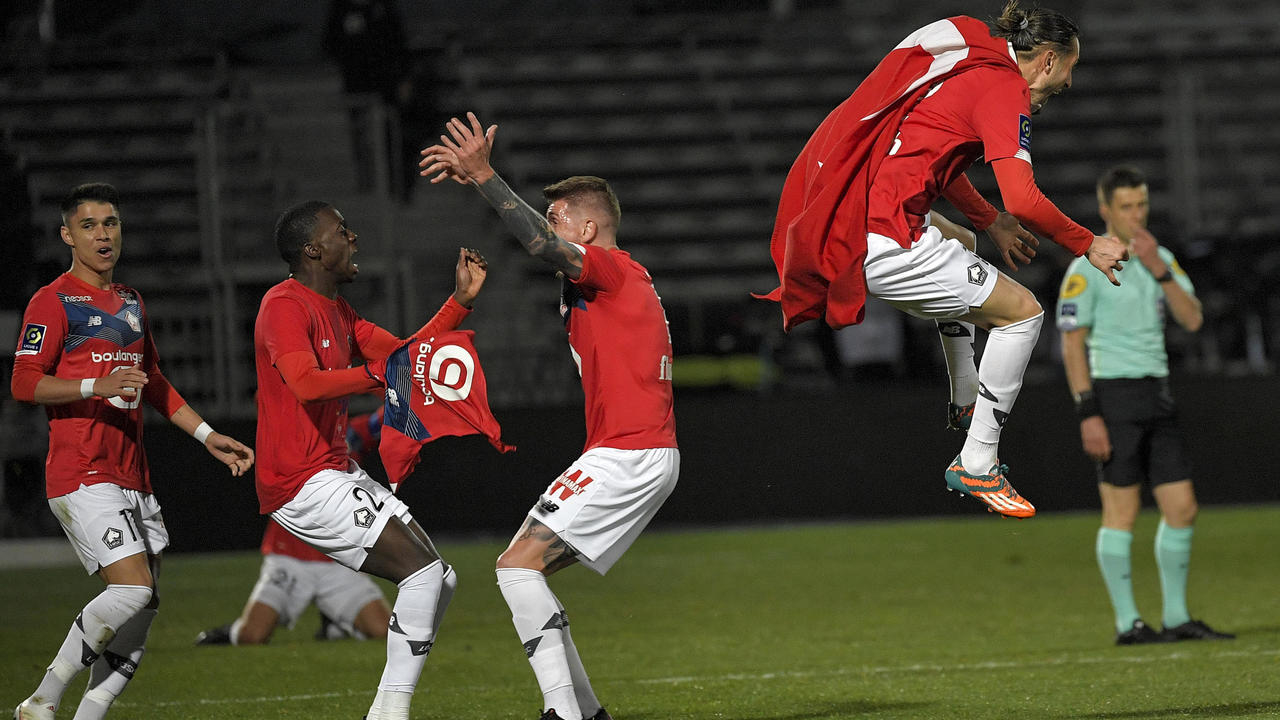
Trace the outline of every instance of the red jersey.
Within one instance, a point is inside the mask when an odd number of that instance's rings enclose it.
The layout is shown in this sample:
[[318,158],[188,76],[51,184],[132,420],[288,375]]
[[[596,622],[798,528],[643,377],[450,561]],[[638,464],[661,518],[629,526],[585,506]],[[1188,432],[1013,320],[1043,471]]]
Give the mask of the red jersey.
[[673,352],[665,313],[648,272],[624,251],[577,245],[584,255],[581,276],[575,281],[564,281],[561,308],[571,349],[581,377],[584,392],[587,433],[585,450],[600,447],[635,449],[676,447],[671,377]]
[[346,369],[363,360],[359,349],[381,328],[360,317],[343,298],[328,299],[291,278],[271,287],[262,299],[255,325],[254,339],[257,382],[256,483],[262,514],[272,512],[293,498],[308,478],[324,469],[348,470],[349,462],[347,443],[348,401],[344,398],[303,404],[288,387],[275,365],[278,358],[300,350],[313,353],[321,370]]
[[325,554],[315,549],[289,532],[269,518],[260,549],[263,555],[273,554],[291,557],[304,561],[315,562],[333,562]]
[[49,449],[45,470],[47,498],[59,497],[78,489],[81,484],[109,483],[150,494],[149,472],[143,448],[143,398],[168,418],[185,403],[162,376],[142,299],[136,291],[117,282],[104,291],[66,272],[35,293],[27,307],[15,360],[14,376],[38,374],[70,379],[98,378],[137,364],[150,378],[140,397],[134,399],[93,397],[65,404],[44,406],[49,420]]
[[906,248],[921,236],[927,213],[946,188],[980,157],[989,162],[1014,156],[1030,162],[1031,118],[1029,87],[1019,74],[996,66],[979,66],[937,82],[932,91],[911,108],[901,123],[888,154],[880,164],[868,192],[867,230],[893,239]]

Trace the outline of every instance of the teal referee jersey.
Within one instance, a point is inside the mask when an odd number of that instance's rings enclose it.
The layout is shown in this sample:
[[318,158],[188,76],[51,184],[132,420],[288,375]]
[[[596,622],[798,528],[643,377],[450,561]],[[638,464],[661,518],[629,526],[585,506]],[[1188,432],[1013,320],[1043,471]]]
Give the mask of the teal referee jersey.
[[[1057,326],[1062,332],[1089,327],[1087,342],[1091,377],[1098,379],[1164,377],[1168,376],[1168,364],[1164,338],[1166,307],[1164,292],[1149,271],[1135,259],[1117,277],[1123,285],[1113,286],[1102,272],[1089,263],[1086,257],[1078,257],[1069,267],[1060,289],[1057,311]],[[1169,249],[1159,247],[1159,256],[1172,270],[1176,282],[1189,294],[1194,295],[1194,286]]]

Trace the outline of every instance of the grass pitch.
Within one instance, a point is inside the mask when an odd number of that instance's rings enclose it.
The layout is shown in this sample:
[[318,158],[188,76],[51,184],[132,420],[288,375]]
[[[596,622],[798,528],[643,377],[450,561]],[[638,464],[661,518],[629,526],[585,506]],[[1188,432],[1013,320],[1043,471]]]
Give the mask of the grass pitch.
[[[655,532],[644,535],[606,579],[575,566],[550,581],[569,611],[574,637],[600,696],[617,720],[711,719],[814,720],[829,718],[1150,718],[1280,716],[1280,507],[1204,508],[1196,532],[1190,591],[1193,615],[1240,636],[1236,641],[1114,647],[1111,612],[1094,560],[1095,514],[1050,514],[1021,523],[975,512],[974,518]],[[377,642],[316,642],[314,609],[291,631],[283,630],[265,647],[192,647],[196,632],[236,616],[256,577],[260,556],[250,553],[168,556],[161,578],[162,606],[139,674],[109,716],[115,719],[359,718],[367,708],[383,665],[385,648]],[[412,716],[419,720],[469,718],[534,720],[541,698],[494,582],[491,565],[505,542],[438,539],[437,545],[459,572],[460,585],[419,685]],[[32,690],[75,614],[101,586],[77,568],[0,571],[0,711],[5,713]],[[1141,611],[1154,626],[1160,623],[1158,579],[1150,550],[1157,517],[1147,513],[1135,531],[1133,573]],[[70,718],[85,681],[77,678],[58,717]]]

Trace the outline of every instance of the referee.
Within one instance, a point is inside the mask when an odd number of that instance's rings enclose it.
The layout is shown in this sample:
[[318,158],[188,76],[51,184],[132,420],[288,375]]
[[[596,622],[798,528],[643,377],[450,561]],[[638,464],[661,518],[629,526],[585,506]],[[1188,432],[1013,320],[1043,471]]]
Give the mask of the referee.
[[[1201,639],[1234,638],[1190,617],[1185,594],[1197,506],[1186,453],[1178,430],[1175,404],[1169,388],[1164,326],[1166,314],[1187,331],[1196,332],[1204,319],[1191,281],[1168,249],[1161,247],[1146,227],[1149,211],[1149,193],[1145,176],[1134,167],[1120,166],[1107,170],[1096,183],[1099,211],[1108,233],[1124,241],[1141,268],[1126,271],[1123,286],[1112,285],[1102,273],[1079,258],[1071,264],[1061,287],[1056,313],[1068,383],[1075,401],[1084,452],[1096,462],[1103,521],[1097,535],[1096,556],[1115,613],[1116,643],[1122,645]],[[1133,527],[1141,507],[1141,485],[1147,480],[1162,516],[1153,542],[1163,597],[1162,632],[1146,625],[1136,607],[1130,574]]]

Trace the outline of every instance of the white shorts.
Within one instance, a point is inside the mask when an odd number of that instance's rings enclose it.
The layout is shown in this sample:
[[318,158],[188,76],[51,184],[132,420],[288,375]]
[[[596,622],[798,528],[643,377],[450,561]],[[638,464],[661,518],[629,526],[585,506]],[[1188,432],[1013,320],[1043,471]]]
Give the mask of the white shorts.
[[864,264],[867,293],[917,318],[945,319],[963,316],[986,301],[994,289],[999,273],[993,265],[970,251],[957,240],[944,238],[936,227],[928,226],[919,240],[910,248],[903,248],[891,238],[872,233],[867,236],[867,254]]
[[577,552],[580,563],[604,575],[638,537],[674,489],[679,475],[680,454],[678,448],[663,448],[632,450],[598,447],[587,451],[552,483],[529,512],[530,516],[545,525]]
[[390,518],[398,516],[406,525],[413,520],[406,504],[375,481],[355,463],[351,462],[348,471],[329,469],[320,471],[307,480],[294,498],[270,515],[285,529],[334,560],[353,570],[359,570]]
[[250,602],[260,602],[274,609],[279,617],[277,624],[291,628],[312,601],[322,613],[349,634],[354,634],[354,622],[363,607],[384,597],[371,578],[336,563],[321,561],[306,561],[286,555],[269,554],[264,556],[259,577],[250,597]]
[[50,509],[59,521],[87,573],[94,574],[101,568],[138,553],[157,555],[169,545],[169,537],[162,518],[160,505],[153,495],[107,483],[81,486],[69,494],[49,499]]

